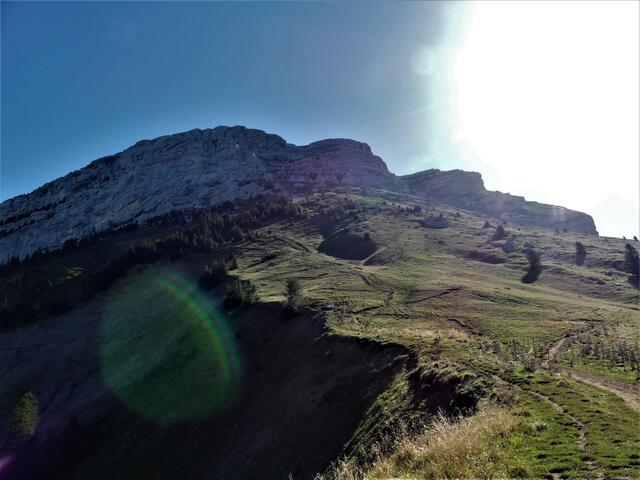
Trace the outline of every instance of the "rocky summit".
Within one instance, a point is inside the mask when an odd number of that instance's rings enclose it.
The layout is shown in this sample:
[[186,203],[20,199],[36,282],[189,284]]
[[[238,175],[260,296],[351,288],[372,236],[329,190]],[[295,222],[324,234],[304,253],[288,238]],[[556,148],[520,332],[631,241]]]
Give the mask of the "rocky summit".
[[563,229],[580,233],[597,234],[593,220],[589,215],[560,207],[530,202],[521,197],[486,190],[480,174],[474,172],[429,170],[405,176],[397,176],[391,173],[382,159],[374,154],[367,144],[347,139],[328,139],[301,146],[291,145],[279,136],[239,126],[231,127],[220,126],[212,129],[198,129],[139,142],[120,153],[98,159],[81,169],[46,184],[29,194],[17,196],[0,204],[0,262],[13,257],[23,258],[40,249],[47,250],[61,247],[64,241],[143,221],[176,210],[214,205],[229,200],[247,198],[262,194],[297,196],[349,186],[381,189],[420,196],[430,200],[482,213],[516,223]]

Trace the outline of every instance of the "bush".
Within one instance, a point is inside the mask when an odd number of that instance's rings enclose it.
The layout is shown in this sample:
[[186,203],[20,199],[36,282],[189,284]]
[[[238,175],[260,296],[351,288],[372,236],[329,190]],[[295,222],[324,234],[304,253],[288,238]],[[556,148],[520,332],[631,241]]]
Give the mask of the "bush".
[[526,249],[526,256],[529,263],[529,267],[527,273],[523,276],[522,281],[524,283],[534,283],[538,278],[542,270],[541,260],[539,254],[532,248]]
[[247,307],[258,301],[259,297],[254,283],[249,280],[243,281],[237,278],[236,278],[226,287],[224,299],[223,303],[226,308],[230,309],[234,309],[242,307]]
[[227,267],[224,261],[216,260],[210,265],[206,265],[203,273],[200,277],[199,282],[201,286],[208,288],[213,288],[217,286],[225,280],[227,276],[228,272]]
[[292,313],[298,313],[300,307],[301,295],[301,286],[300,281],[296,279],[291,278],[286,280],[284,294],[286,299],[286,303],[285,305],[288,311]]
[[499,240],[504,238],[508,235],[502,225],[498,225],[495,231],[493,236],[493,240]]
[[576,265],[582,266],[587,255],[587,253],[586,249],[582,243],[578,241],[575,244],[576,248],[575,259]]
[[37,397],[33,392],[29,391],[23,395],[14,410],[10,426],[10,434],[13,440],[18,443],[23,442],[31,438],[36,432],[39,421],[39,405]]
[[626,244],[625,258],[624,269],[630,276],[629,280],[633,285],[638,286],[639,282],[640,274],[640,261],[638,253],[636,249],[630,244]]
[[487,228],[492,228],[492,225],[487,221],[485,221],[482,228],[486,229]]
[[540,268],[541,267],[541,263],[539,254],[533,249],[528,249],[526,253],[527,259],[529,263],[529,268],[532,269]]

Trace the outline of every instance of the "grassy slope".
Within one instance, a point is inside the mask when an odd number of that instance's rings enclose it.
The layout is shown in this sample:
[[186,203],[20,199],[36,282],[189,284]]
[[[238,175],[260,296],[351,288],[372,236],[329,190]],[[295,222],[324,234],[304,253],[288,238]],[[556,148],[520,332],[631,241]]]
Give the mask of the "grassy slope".
[[[283,281],[290,276],[300,278],[307,301],[317,305],[330,305],[329,324],[333,330],[344,334],[402,343],[421,353],[421,361],[428,364],[437,356],[441,362],[459,371],[479,375],[504,374],[512,342],[534,348],[539,357],[563,336],[583,331],[593,324],[606,326],[607,336],[637,344],[639,319],[637,291],[629,285],[625,275],[611,266],[611,261],[623,259],[624,241],[506,225],[507,232],[516,236],[518,251],[506,255],[501,249],[502,242],[491,242],[492,229],[482,229],[485,220],[463,212],[457,217],[445,208],[436,208],[452,218],[452,227],[440,230],[424,228],[418,225],[419,215],[400,211],[389,204],[380,211],[366,211],[343,221],[338,227],[348,225],[350,232],[370,232],[372,239],[381,245],[381,251],[366,262],[342,260],[316,252],[323,237],[307,224],[272,226],[262,240],[242,246],[241,274],[256,281],[263,298],[280,302]],[[513,454],[531,464],[535,475],[560,474],[579,478],[592,472],[633,477],[639,474],[637,452],[639,448],[638,415],[615,395],[570,379],[571,388],[550,388],[558,382],[543,371],[508,378],[519,387],[514,406],[548,425],[543,432],[516,433],[512,441]],[[520,282],[527,263],[521,247],[528,241],[540,252],[545,269],[537,282],[531,285]],[[638,382],[631,369],[595,363],[590,366],[590,373],[604,377],[624,378],[637,386]],[[465,258],[470,249],[505,257],[506,263],[495,265]],[[586,446],[578,445],[578,425],[552,407],[545,395],[585,425]],[[572,259],[576,240],[584,243],[589,253],[585,266],[577,267]],[[279,256],[265,264],[259,260],[270,252]],[[330,204],[339,200],[328,195],[317,203]],[[363,204],[376,204],[371,198],[361,198]],[[490,348],[497,340],[499,353]],[[435,337],[442,339],[436,352]]]
[[[485,218],[411,200],[382,201],[383,191],[377,196],[348,195],[361,209],[333,225],[333,231],[347,227],[350,234],[362,235],[366,231],[381,249],[365,261],[345,260],[318,252],[318,248],[330,231],[319,229],[312,216],[344,202],[344,194],[317,195],[303,201],[311,219],[293,223],[285,221],[260,229],[258,238],[234,246],[239,260],[238,276],[256,281],[262,301],[282,302],[283,282],[292,276],[301,280],[305,302],[311,308],[326,310],[328,327],[338,334],[404,344],[417,353],[420,363],[479,378],[494,384],[499,396],[508,391],[512,410],[523,426],[543,421],[543,429],[520,428],[511,433],[503,451],[529,466],[531,474],[542,477],[557,474],[573,478],[594,475],[638,477],[638,415],[613,393],[544,371],[526,373],[511,364],[513,343],[542,357],[560,338],[595,328],[613,338],[637,344],[639,323],[638,292],[627,283],[626,276],[611,266],[611,261],[623,259],[624,241],[566,233],[555,234],[552,230],[506,225],[508,233],[516,236],[517,250],[507,255],[501,248],[503,241],[491,242],[493,229],[482,229]],[[61,278],[71,271],[81,283],[83,270],[91,268],[97,252],[105,255],[122,250],[136,236],[160,236],[162,232],[138,231],[97,247],[93,253],[60,256],[46,271]],[[638,384],[634,374],[625,368],[601,362],[573,365],[578,370],[588,368],[589,374]],[[527,241],[540,252],[545,269],[535,284],[522,284],[526,261],[522,248]],[[427,229],[418,224],[427,209],[449,216],[452,225],[446,229]],[[403,386],[402,382],[380,399],[379,409],[401,407]],[[589,253],[585,265],[578,268],[573,261],[575,240],[584,243]],[[505,259],[505,264],[491,264],[466,257],[473,250]],[[420,214],[408,213],[404,207],[420,203],[424,211]],[[570,366],[561,354],[562,366]],[[363,426],[372,420],[364,417]]]

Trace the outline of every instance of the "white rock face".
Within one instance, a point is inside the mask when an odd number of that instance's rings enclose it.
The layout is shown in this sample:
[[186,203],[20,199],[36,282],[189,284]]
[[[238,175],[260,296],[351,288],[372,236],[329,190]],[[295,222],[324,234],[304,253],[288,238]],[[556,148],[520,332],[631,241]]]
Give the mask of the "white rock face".
[[145,220],[178,209],[209,206],[229,200],[247,198],[260,194],[295,196],[331,190],[337,186],[375,187],[418,195],[427,199],[485,213],[517,223],[570,230],[590,234],[597,234],[593,220],[589,215],[554,206],[528,202],[523,198],[485,190],[480,173],[430,170],[402,177],[391,174],[382,159],[374,155],[367,144],[347,139],[329,139],[302,146],[289,145],[281,137],[258,130],[237,126],[191,131],[139,142],[121,153],[99,159],[79,170],[46,184],[29,194],[17,196],[0,204],[0,263],[14,256],[22,258],[38,250],[60,248],[66,239],[80,238],[111,228]]
[[86,167],[46,184],[29,194],[15,197],[0,204],[0,263],[15,255],[21,258],[39,249],[59,248],[67,238],[81,238],[96,232],[132,222],[138,222],[178,209],[206,206],[230,200],[264,194],[297,195],[327,190],[338,185],[372,186],[394,188],[400,183],[380,158],[373,155],[369,146],[352,140],[340,139],[323,140],[303,147],[288,144],[278,136],[242,127],[219,127],[212,129],[198,130],[141,141],[121,153],[94,161]]

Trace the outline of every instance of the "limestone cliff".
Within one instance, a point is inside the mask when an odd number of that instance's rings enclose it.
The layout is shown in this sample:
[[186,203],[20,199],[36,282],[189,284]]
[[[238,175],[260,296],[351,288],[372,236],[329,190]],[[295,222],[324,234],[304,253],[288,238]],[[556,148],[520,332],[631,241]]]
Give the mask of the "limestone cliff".
[[120,153],[96,160],[85,167],[44,185],[29,194],[17,196],[0,204],[0,263],[13,256],[24,257],[39,249],[59,248],[67,238],[83,238],[90,234],[134,222],[139,222],[178,209],[207,206],[225,201],[268,193],[297,196],[319,191],[328,191],[343,185],[380,188],[419,195],[444,203],[501,216],[520,223],[564,228],[585,233],[596,233],[593,221],[588,215],[556,207],[527,202],[522,198],[485,190],[480,175],[472,172],[431,170],[399,178],[388,171],[386,164],[372,152],[368,144],[346,139],[328,139],[302,146],[289,144],[279,136],[243,127],[218,127],[204,130],[198,129],[139,142]]

